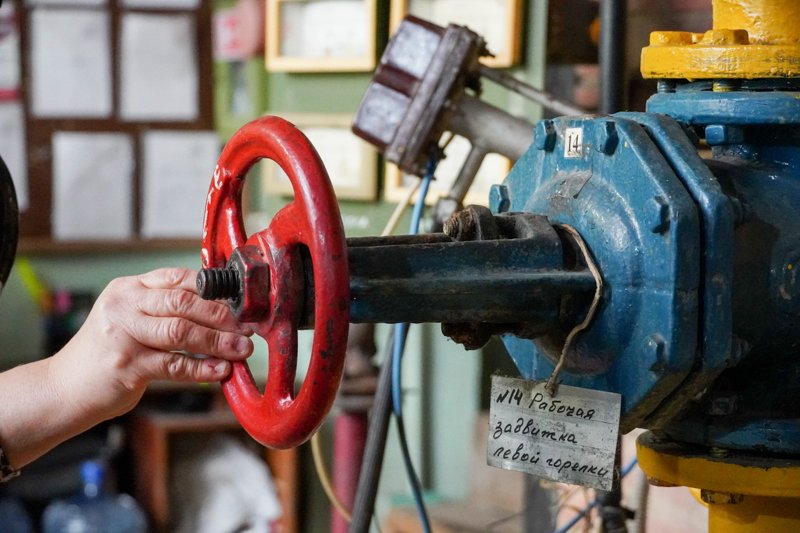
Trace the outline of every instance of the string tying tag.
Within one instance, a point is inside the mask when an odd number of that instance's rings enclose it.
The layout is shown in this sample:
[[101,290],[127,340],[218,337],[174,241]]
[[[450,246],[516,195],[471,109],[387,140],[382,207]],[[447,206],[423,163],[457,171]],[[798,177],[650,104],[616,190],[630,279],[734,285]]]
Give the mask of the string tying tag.
[[564,364],[566,356],[578,334],[589,326],[595,315],[602,297],[603,289],[603,281],[599,270],[585,242],[579,233],[571,226],[565,224],[561,224],[556,227],[567,232],[573,237],[579,248],[583,256],[585,262],[595,280],[596,285],[593,300],[583,321],[574,327],[567,336],[563,346],[558,360],[550,377],[545,385],[545,389],[551,397],[557,396],[558,382],[558,378]]

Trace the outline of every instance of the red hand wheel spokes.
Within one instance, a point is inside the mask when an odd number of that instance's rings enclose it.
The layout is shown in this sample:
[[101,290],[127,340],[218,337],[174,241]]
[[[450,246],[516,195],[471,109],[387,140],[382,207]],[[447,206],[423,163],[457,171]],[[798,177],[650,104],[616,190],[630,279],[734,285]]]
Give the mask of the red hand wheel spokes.
[[[250,435],[265,446],[283,448],[296,446],[306,441],[320,425],[332,405],[342,376],[349,318],[349,284],[346,244],[337,202],[329,179],[320,158],[306,137],[290,123],[277,117],[265,117],[245,125],[229,140],[220,157],[209,191],[203,225],[202,260],[204,268],[224,267],[236,248],[257,249],[270,266],[269,313],[256,323],[256,331],[267,340],[269,348],[269,370],[264,394],[260,394],[246,363],[234,363],[232,374],[223,384],[224,393],[237,418]],[[295,199],[276,214],[267,228],[246,238],[242,217],[241,198],[244,174],[260,158],[274,159],[288,175],[295,193]],[[304,383],[295,397],[294,390],[297,350],[297,330],[305,294],[300,247],[307,247],[313,264],[315,329],[310,363]]]

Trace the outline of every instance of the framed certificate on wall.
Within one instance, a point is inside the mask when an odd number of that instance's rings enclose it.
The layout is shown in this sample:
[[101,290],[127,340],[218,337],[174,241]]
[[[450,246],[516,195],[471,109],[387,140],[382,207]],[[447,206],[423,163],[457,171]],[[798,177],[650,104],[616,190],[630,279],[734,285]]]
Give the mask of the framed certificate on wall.
[[390,33],[395,31],[404,17],[410,14],[445,27],[452,23],[466,26],[480,35],[486,40],[488,49],[494,57],[483,58],[482,62],[491,67],[510,67],[520,62],[522,35],[522,0],[391,0],[390,23]]
[[[377,154],[373,147],[354,135],[349,128],[353,118],[348,114],[295,114],[282,117],[293,123],[306,135],[321,157],[333,185],[334,190],[338,199],[371,201],[375,199],[377,191]],[[262,161],[262,183],[263,191],[292,196],[293,191],[289,178],[277,164],[271,161]]]
[[267,0],[267,20],[266,61],[267,69],[272,71],[299,72],[370,71],[375,67],[376,43],[376,0]]

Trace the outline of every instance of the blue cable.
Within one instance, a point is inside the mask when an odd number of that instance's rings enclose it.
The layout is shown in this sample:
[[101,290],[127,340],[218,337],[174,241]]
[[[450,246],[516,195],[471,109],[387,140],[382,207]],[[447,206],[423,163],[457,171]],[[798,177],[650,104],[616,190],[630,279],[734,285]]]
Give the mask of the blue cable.
[[[597,506],[597,500],[595,499],[585,508],[580,512],[569,522],[554,532],[555,533],[565,533],[586,516],[593,508]],[[620,476],[623,478],[637,465],[637,460],[635,457],[621,472]]]
[[[393,409],[398,430],[398,435],[405,468],[413,497],[424,533],[431,533],[431,528],[421,489],[421,485],[412,462],[406,436],[402,413],[401,362],[409,325],[405,323],[399,323],[394,325],[394,334],[392,350],[392,395]],[[437,162],[434,158],[430,160],[421,183],[419,197],[413,209],[409,233],[415,236],[418,232],[423,212],[425,200],[431,183]]]
[[[399,323],[395,324],[393,348],[392,371],[392,388],[393,410],[399,417],[402,413],[401,388],[401,361],[408,329],[408,323]],[[422,179],[418,201],[416,203],[413,209],[409,232],[412,236],[418,234],[423,211],[425,198],[427,195],[433,176],[435,165],[432,160],[428,167],[426,174]]]

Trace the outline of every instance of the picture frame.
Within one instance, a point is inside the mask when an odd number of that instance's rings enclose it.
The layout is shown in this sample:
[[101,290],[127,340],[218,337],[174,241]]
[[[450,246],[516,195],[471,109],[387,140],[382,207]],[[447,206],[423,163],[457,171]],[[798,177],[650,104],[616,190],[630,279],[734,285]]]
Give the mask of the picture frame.
[[376,63],[376,0],[267,0],[266,47],[266,68],[275,72],[358,72],[374,70]]
[[390,9],[390,33],[394,33],[405,16],[410,14],[444,27],[451,23],[464,25],[483,37],[487,42],[487,47],[495,56],[482,58],[481,62],[488,66],[496,68],[507,68],[519,64],[521,59],[522,27],[522,0],[391,0]]
[[[353,134],[350,129],[352,116],[348,114],[282,114],[281,116],[299,128],[308,138],[319,154],[325,166],[338,199],[343,200],[374,201],[377,195],[377,153],[372,146]],[[262,191],[287,196],[295,194],[287,176],[275,162],[261,160]]]
[[[445,149],[446,157],[439,162],[426,199],[426,205],[433,205],[441,196],[446,196],[457,177],[460,169],[466,159],[470,149],[470,144],[468,139],[455,135]],[[464,206],[473,204],[487,206],[488,202],[489,191],[492,185],[502,182],[508,174],[513,164],[511,160],[499,154],[491,153],[485,157],[463,202]],[[384,200],[391,202],[399,202],[403,200],[419,178],[414,176],[406,176],[394,163],[386,163],[384,171]],[[413,198],[414,202],[418,197],[418,193]]]

